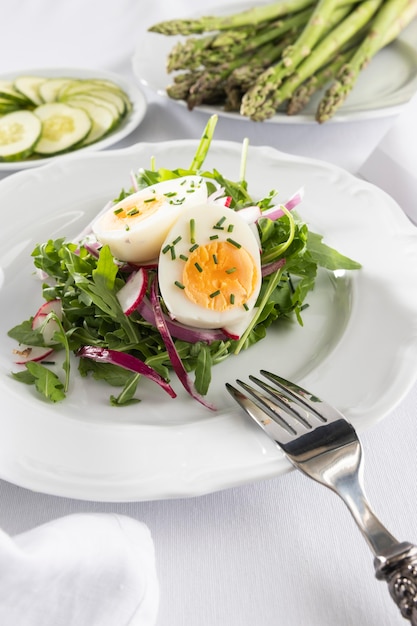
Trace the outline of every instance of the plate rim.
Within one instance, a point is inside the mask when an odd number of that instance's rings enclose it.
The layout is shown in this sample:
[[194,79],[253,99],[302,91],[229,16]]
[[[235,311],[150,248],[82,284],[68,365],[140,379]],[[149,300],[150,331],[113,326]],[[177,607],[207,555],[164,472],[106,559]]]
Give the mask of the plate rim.
[[[169,486],[159,484],[159,490],[155,491],[153,485],[145,487],[141,494],[130,492],[119,498],[115,494],[113,484],[109,494],[92,478],[86,491],[84,484],[74,484],[65,479],[65,474],[61,475],[61,483],[57,482],[45,488],[45,484],[39,483],[39,475],[33,483],[19,472],[19,467],[11,465],[11,473],[3,470],[3,478],[21,486],[37,491],[43,491],[50,494],[75,498],[82,500],[115,501],[135,501],[181,497],[189,497],[215,491],[264,478],[275,476],[289,470],[290,466],[281,456],[268,456],[263,463],[256,467],[247,468],[242,467],[238,481],[235,476],[223,476],[219,478],[218,473],[211,477],[195,481],[183,477],[183,481]],[[386,198],[389,212],[394,211],[394,220],[400,230],[414,238],[417,237],[417,231],[390,196],[370,183],[358,179],[342,168],[316,159],[287,154],[268,146],[252,146],[257,155],[261,152],[274,157],[298,164],[314,164],[332,172],[340,172],[350,180],[358,180],[361,186],[376,190],[379,196]],[[136,155],[156,145],[162,150],[172,147],[179,152],[183,146],[196,148],[197,140],[189,140],[139,143],[121,150],[85,154],[77,161],[92,161],[104,159],[118,159],[123,155]],[[19,172],[0,182],[0,195],[4,188],[18,184],[29,175],[44,177],[53,167],[60,171],[61,167],[56,161],[35,170]],[[407,383],[396,396],[394,406],[402,399],[417,378],[417,362],[415,360],[413,377],[409,376]],[[213,145],[239,152],[242,144],[232,141],[215,141]],[[92,424],[85,424],[81,429],[90,436],[99,435],[98,429]],[[181,425],[178,432],[195,429],[195,424]],[[159,430],[155,427],[145,427],[146,436],[151,435],[153,430]],[[73,167],[68,160],[63,168],[64,176],[66,169]],[[259,437],[259,433],[252,429],[250,436]],[[42,419],[49,425],[49,416],[44,415]],[[267,442],[261,437],[263,446],[268,446],[272,442]],[[417,297],[413,305],[417,312]],[[130,425],[124,425],[123,430],[129,430]],[[140,489],[144,487],[139,478]],[[245,422],[245,428],[252,428]],[[392,410],[392,405],[385,410]],[[13,475],[17,470],[17,478]]]

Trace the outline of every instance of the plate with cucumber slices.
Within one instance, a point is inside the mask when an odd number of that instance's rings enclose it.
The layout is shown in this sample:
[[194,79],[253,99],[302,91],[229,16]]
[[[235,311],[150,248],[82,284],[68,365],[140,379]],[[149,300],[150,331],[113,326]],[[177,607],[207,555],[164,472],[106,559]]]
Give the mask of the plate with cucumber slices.
[[51,68],[47,69],[31,69],[0,76],[0,170],[17,170],[38,166],[52,159],[75,152],[90,150],[100,150],[113,145],[131,133],[141,122],[146,112],[146,100],[141,91],[122,76],[100,70],[76,68]]

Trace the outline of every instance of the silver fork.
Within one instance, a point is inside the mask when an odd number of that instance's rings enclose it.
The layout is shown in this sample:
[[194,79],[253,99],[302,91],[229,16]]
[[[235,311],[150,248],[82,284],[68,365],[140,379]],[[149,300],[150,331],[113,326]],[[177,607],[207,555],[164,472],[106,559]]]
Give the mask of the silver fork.
[[250,380],[261,388],[262,392],[240,380],[236,381],[251,397],[226,382],[226,387],[233,397],[246,412],[280,447],[294,466],[310,477],[334,491],[344,501],[373,553],[376,579],[387,580],[391,596],[399,608],[403,617],[409,620],[413,626],[417,626],[417,546],[407,542],[399,542],[383,525],[373,511],[365,495],[362,482],[362,448],[355,429],[339,411],[301,387],[265,370],[260,371],[268,382],[249,375]]

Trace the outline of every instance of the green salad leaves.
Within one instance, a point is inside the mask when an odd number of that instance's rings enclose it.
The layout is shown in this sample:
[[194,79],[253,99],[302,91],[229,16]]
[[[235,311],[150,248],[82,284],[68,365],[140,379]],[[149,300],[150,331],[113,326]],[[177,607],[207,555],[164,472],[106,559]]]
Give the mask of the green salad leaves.
[[[58,300],[62,303],[62,320],[52,313],[45,317],[45,323],[54,318],[56,326],[52,342],[54,350],[50,363],[29,361],[13,377],[22,382],[35,385],[38,392],[51,402],[64,400],[69,387],[70,365],[75,355],[79,375],[105,381],[119,392],[110,396],[111,404],[119,406],[139,401],[137,386],[143,374],[141,367],[123,367],[114,355],[129,355],[168,383],[173,371],[171,354],[159,330],[137,311],[127,316],[123,311],[116,294],[126,282],[129,275],[125,266],[113,258],[108,246],[103,245],[95,255],[87,244],[59,238],[38,244],[32,253],[34,265],[45,277],[42,286],[43,297],[47,302]],[[277,219],[262,217],[262,213],[276,206],[276,193],[273,189],[260,201],[251,197],[244,174],[247,144],[243,144],[240,181],[227,180],[218,170],[204,171],[204,162],[211,143],[217,118],[213,116],[209,120],[189,169],[140,169],[136,175],[138,189],[177,177],[197,174],[205,180],[209,194],[222,186],[233,210],[256,206],[261,213],[257,226],[262,251],[261,260],[264,273],[255,315],[240,339],[224,337],[192,342],[173,338],[175,349],[185,373],[193,372],[193,387],[197,396],[204,397],[209,390],[213,366],[227,358],[232,358],[266,336],[269,326],[293,315],[302,324],[302,311],[308,304],[307,295],[314,287],[318,268],[356,270],[360,265],[324,244],[320,235],[311,232],[295,212],[282,207],[282,216]],[[33,317],[10,329],[8,335],[24,346],[46,346],[41,327],[33,327]],[[100,358],[83,358],[86,345],[100,354]],[[121,190],[117,201],[132,193],[133,189]],[[157,279],[157,267],[148,269],[152,281]],[[62,367],[56,364],[63,361]]]

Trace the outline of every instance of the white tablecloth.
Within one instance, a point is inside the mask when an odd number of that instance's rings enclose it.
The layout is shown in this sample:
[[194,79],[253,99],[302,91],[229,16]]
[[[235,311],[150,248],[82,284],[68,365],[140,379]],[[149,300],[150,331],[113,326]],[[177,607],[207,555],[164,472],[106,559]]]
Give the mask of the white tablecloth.
[[[154,539],[161,592],[158,626],[383,626],[392,626],[404,623],[388,594],[386,585],[374,579],[372,557],[343,504],[333,494],[293,471],[283,476],[190,499],[118,504],[91,503],[38,494],[0,480],[0,527],[11,535],[66,514],[86,511],[119,512],[147,523]],[[132,78],[131,58],[147,26],[161,19],[194,11],[192,0],[177,0],[169,4],[160,0],[19,0],[2,4],[2,35],[0,39],[0,73],[47,66],[101,68]],[[367,491],[375,508],[391,531],[401,539],[417,543],[417,457],[417,384],[382,422],[361,435],[365,451]],[[294,154],[318,157],[357,172],[393,123],[395,118],[379,118],[353,123],[318,125],[266,125],[220,118],[215,137],[239,141],[247,135],[252,145],[269,145]],[[139,128],[116,147],[124,147],[136,142],[199,137],[207,114],[192,112],[146,90],[149,111]],[[417,142],[417,108],[409,138]]]

